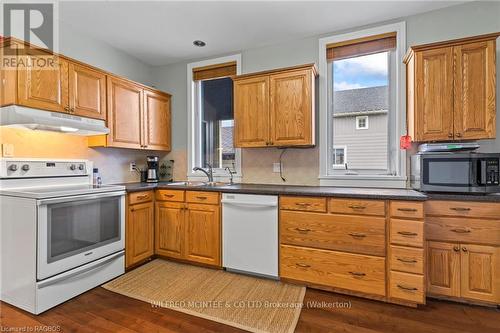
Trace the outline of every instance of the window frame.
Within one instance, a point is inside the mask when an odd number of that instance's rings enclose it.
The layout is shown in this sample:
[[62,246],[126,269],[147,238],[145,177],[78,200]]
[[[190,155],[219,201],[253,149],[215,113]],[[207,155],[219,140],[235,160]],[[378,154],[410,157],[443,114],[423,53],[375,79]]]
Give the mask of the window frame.
[[[363,187],[383,187],[406,188],[406,152],[399,149],[399,136],[406,134],[406,100],[405,69],[402,61],[406,48],[406,22],[399,22],[386,25],[323,38],[319,39],[319,79],[320,139],[320,164],[319,173],[320,185],[354,186]],[[391,95],[390,105],[395,110],[393,118],[389,122],[389,133],[388,138],[389,148],[388,152],[393,155],[391,168],[395,171],[395,175],[357,174],[342,174],[334,173],[331,150],[334,145],[333,141],[332,128],[333,123],[329,108],[331,103],[329,89],[333,89],[328,71],[333,67],[327,60],[326,55],[328,44],[336,43],[380,34],[388,33],[396,31],[397,49],[390,54],[393,54],[391,61],[396,65],[389,67],[390,83],[395,91]]]
[[[347,146],[345,145],[334,145],[332,148],[332,150],[343,149],[344,151],[344,163],[342,164],[337,164],[333,163],[333,168],[338,169],[343,169],[345,168],[345,164],[347,160]],[[335,157],[334,155],[333,161],[335,161]],[[334,152],[333,154],[335,154]]]
[[[187,99],[188,121],[188,135],[187,158],[187,176],[188,180],[206,180],[206,176],[201,173],[192,171],[193,168],[201,165],[201,144],[195,144],[201,141],[201,105],[199,105],[201,94],[200,81],[193,81],[193,68],[201,67],[236,61],[237,70],[236,75],[241,75],[241,54],[235,54],[233,55],[216,58],[190,63],[187,66]],[[234,182],[240,182],[242,177],[241,168],[241,148],[235,148],[235,167]],[[213,168],[214,180],[224,181],[229,179],[229,174],[224,168]]]
[[[368,130],[369,128],[369,116],[365,115],[366,116],[356,116],[355,118],[356,126],[356,130]],[[365,121],[365,125],[366,126],[362,127],[359,125],[359,121],[362,119],[366,120]]]

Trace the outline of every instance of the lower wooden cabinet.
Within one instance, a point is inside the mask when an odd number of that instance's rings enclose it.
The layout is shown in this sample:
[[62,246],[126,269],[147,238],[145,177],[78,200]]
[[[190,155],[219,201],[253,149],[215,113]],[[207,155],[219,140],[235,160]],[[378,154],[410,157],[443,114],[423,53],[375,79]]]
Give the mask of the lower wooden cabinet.
[[[221,263],[221,224],[219,198],[219,194],[214,192],[207,192],[191,191],[187,193],[183,191],[167,191],[161,190],[156,194],[155,239],[155,253],[163,256],[220,267]],[[203,204],[191,202],[204,200],[211,203]]]
[[492,246],[488,246],[467,244],[456,244],[441,242],[428,242],[428,290],[430,294],[441,296],[458,297],[492,303],[500,303],[500,248]]
[[129,267],[137,263],[150,257],[154,254],[154,244],[153,240],[154,232],[154,205],[152,201],[148,202],[129,205],[128,208],[126,223],[126,267]]
[[184,203],[175,202],[156,202],[155,219],[155,253],[161,255],[176,258],[183,258],[183,244],[182,240],[183,228],[183,224],[185,217]]
[[221,232],[220,223],[220,210],[218,205],[200,204],[188,204],[186,212],[186,217],[184,222],[185,228],[184,240],[185,252],[184,257],[188,260],[218,266],[221,264],[221,255],[220,236]]

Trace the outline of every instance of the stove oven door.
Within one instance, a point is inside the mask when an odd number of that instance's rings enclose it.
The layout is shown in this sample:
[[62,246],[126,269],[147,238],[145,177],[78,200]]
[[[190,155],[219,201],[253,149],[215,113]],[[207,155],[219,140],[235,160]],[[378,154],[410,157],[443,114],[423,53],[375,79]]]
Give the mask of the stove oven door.
[[125,195],[123,191],[46,199],[38,201],[38,231],[37,279],[42,280],[104,257],[124,249],[125,201]]

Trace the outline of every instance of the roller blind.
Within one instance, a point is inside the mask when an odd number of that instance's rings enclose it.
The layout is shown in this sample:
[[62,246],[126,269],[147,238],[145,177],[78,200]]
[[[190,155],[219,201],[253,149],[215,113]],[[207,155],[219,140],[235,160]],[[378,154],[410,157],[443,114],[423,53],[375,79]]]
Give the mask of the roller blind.
[[231,76],[236,76],[236,61],[232,61],[234,62],[230,62],[213,65],[205,66],[201,67],[193,68],[193,81],[206,80]]
[[326,55],[328,61],[338,60],[340,59],[364,55],[386,51],[388,51],[396,48],[396,31],[388,33],[370,36],[331,44],[327,45]]

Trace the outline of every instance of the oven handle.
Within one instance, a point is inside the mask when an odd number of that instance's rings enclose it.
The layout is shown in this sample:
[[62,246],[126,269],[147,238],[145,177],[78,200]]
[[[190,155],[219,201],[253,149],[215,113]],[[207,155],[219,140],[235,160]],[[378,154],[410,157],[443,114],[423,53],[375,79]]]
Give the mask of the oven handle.
[[126,191],[117,191],[113,192],[108,192],[96,194],[86,195],[81,195],[65,197],[61,197],[53,198],[38,200],[37,203],[38,206],[43,205],[61,203],[71,202],[83,200],[90,200],[103,198],[120,196],[125,195]]
[[119,257],[124,256],[124,251],[120,251],[107,257],[107,258],[96,261],[93,265],[87,267],[83,267],[77,268],[72,271],[68,273],[64,273],[60,276],[48,279],[37,283],[37,288],[40,289],[57,283],[70,278],[101,267]]

